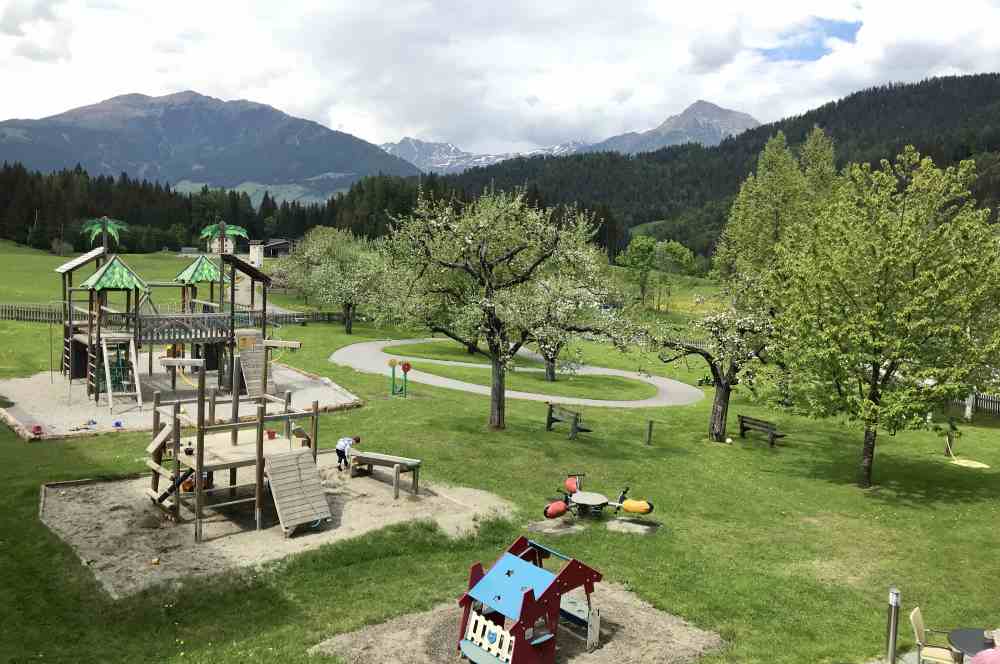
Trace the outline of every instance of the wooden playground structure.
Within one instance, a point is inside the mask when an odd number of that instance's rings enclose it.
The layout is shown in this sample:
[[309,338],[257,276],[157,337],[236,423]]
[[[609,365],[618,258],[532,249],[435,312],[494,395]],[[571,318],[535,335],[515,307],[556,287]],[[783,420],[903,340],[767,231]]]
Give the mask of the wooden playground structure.
[[[62,283],[63,323],[63,350],[60,368],[69,381],[85,379],[87,396],[99,404],[103,396],[113,414],[115,399],[134,398],[140,409],[143,405],[139,357],[142,350],[148,351],[148,375],[153,373],[155,346],[165,346],[170,357],[185,357],[189,346],[192,357],[205,359],[207,370],[218,370],[218,388],[223,391],[232,390],[273,391],[273,383],[267,380],[268,351],[283,344],[268,340],[267,294],[271,281],[266,274],[232,254],[221,254],[218,264],[204,256],[199,256],[170,282],[145,281],[117,255],[109,255],[104,247],[99,247],[56,268]],[[180,304],[160,307],[152,296],[157,289],[179,290]],[[244,278],[250,281],[250,306],[242,306],[236,303],[236,283]],[[75,271],[92,264],[97,270],[78,286],[74,286]],[[109,307],[110,293],[124,293],[124,309]],[[177,367],[171,365],[171,388],[176,390]],[[208,299],[199,299],[199,286],[208,284]],[[258,285],[260,290],[260,309],[255,308]],[[228,300],[225,286],[228,281]]]
[[[214,510],[253,502],[256,527],[260,531],[266,492],[270,492],[284,533],[287,538],[300,526],[332,519],[317,468],[319,403],[314,401],[310,410],[295,410],[290,407],[291,393],[287,391],[282,399],[265,393],[243,397],[233,391],[230,399],[232,410],[230,422],[216,422],[217,401],[215,392],[206,395],[206,360],[202,358],[166,358],[161,361],[166,367],[191,369],[197,372],[198,393],[194,399],[163,401],[158,392],[154,395],[154,423],[152,440],[145,450],[150,456],[145,465],[151,470],[150,486],[145,492],[153,504],[177,521],[182,520],[182,508],[191,514],[194,522],[196,543],[202,541],[206,508]],[[240,419],[239,405],[247,400],[255,405],[255,416],[248,420]],[[238,484],[238,470],[250,467],[254,472],[254,482]],[[228,484],[216,486],[215,474],[228,470]],[[184,405],[194,405],[196,414],[193,418],[181,410]],[[267,414],[267,403],[279,405],[280,413]],[[239,497],[240,489],[254,488],[252,497]],[[267,429],[268,424],[282,425],[282,433]],[[193,435],[183,435],[184,426],[193,427]],[[305,426],[295,423],[305,419]]]

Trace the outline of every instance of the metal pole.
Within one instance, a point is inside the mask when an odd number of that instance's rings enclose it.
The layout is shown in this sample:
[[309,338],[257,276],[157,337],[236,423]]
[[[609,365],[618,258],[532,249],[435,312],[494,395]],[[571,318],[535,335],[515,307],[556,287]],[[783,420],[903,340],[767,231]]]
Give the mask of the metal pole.
[[889,588],[889,600],[887,622],[887,660],[888,664],[896,664],[896,659],[898,629],[900,605],[900,591],[895,587]]

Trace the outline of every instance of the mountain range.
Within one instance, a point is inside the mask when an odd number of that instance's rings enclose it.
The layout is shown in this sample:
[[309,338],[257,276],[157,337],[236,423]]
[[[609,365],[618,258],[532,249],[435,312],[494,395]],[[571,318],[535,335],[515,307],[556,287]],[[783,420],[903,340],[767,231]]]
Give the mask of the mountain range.
[[526,186],[547,205],[576,203],[587,208],[611,210],[616,224],[663,239],[676,239],[702,255],[710,255],[739,187],[753,168],[767,141],[780,132],[795,150],[817,126],[834,140],[838,166],[853,162],[878,165],[882,159],[892,159],[910,144],[942,167],[970,158],[976,161],[978,176],[971,190],[977,201],[996,212],[1000,198],[1000,72],[973,75],[937,77],[910,84],[894,83],[861,90],[803,113],[747,130],[712,147],[690,142],[628,157],[617,152],[595,152],[571,155],[558,159],[515,159],[445,177],[444,184],[472,197],[489,186],[501,190]]
[[165,182],[181,193],[197,191],[205,186],[247,192],[256,206],[266,190],[279,201],[321,202],[367,175],[415,176],[423,172],[454,174],[476,167],[485,167],[518,157],[555,156],[614,150],[630,154],[688,142],[714,146],[724,138],[758,125],[752,117],[700,100],[651,131],[626,133],[594,144],[571,142],[524,153],[473,154],[448,143],[428,142],[409,137],[379,146],[311,121],[293,117],[270,106],[245,100],[225,101],[190,91],[155,97],[139,94],[127,94],[37,120],[12,119],[0,123],[0,160],[23,163],[28,168],[48,172],[80,165],[92,175],[127,175],[131,178]]
[[128,94],[38,120],[10,120],[0,123],[0,160],[23,163],[26,167],[48,172],[81,164],[90,174],[119,176],[123,171],[131,177],[166,182],[181,192],[200,189],[204,185],[247,191],[256,205],[266,189],[282,200],[322,201],[366,175],[378,173],[406,176],[419,174],[418,168],[352,135],[330,129],[318,123],[293,117],[272,107],[249,101],[224,101],[190,91],[156,97]]
[[668,117],[661,125],[648,131],[627,133],[611,137],[596,143],[574,141],[523,153],[478,154],[467,152],[450,143],[432,142],[406,137],[395,143],[383,143],[380,148],[413,164],[423,171],[444,174],[460,173],[471,168],[488,166],[518,157],[546,156],[563,156],[571,154],[612,151],[630,154],[649,152],[673,145],[696,143],[706,146],[716,146],[724,139],[760,125],[758,121],[748,114],[723,108],[707,101],[698,100],[679,114]]
[[406,137],[395,143],[386,143],[379,145],[383,150],[416,166],[423,171],[443,174],[460,173],[470,168],[488,166],[510,159],[525,156],[560,156],[576,153],[587,144],[575,141],[523,153],[508,153],[478,154],[464,151],[452,143],[423,141],[412,137]]

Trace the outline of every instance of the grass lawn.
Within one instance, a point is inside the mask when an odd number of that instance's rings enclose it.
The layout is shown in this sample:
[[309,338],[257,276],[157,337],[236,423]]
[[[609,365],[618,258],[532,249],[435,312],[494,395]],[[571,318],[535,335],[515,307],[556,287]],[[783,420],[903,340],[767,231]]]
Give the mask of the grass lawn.
[[[330,635],[455,599],[464,588],[470,564],[480,559],[488,563],[538,514],[567,471],[587,472],[591,487],[611,494],[628,484],[634,497],[652,499],[665,528],[651,538],[633,537],[590,527],[582,534],[538,539],[587,563],[661,608],[723,635],[728,650],[701,661],[760,663],[864,662],[883,649],[885,590],[897,583],[907,609],[919,603],[932,624],[990,626],[1000,618],[995,582],[1000,513],[1000,448],[992,421],[965,427],[958,452],[993,466],[985,472],[947,464],[939,437],[927,431],[880,436],[873,491],[860,491],[853,483],[861,442],[860,430],[837,421],[797,418],[756,406],[737,393],[731,412],[775,419],[789,436],[773,451],[760,436],[728,446],[706,442],[708,399],[692,406],[631,411],[582,408],[594,432],[568,442],[565,431],[544,432],[544,404],[509,400],[507,430],[489,432],[487,398],[415,384],[408,399],[388,398],[386,380],[327,363],[333,349],[360,340],[413,335],[359,325],[349,338],[334,324],[288,329],[305,344],[301,352],[285,354],[283,361],[329,377],[367,400],[364,408],[322,417],[321,441],[356,432],[375,450],[423,458],[429,482],[452,482],[495,492],[519,506],[518,524],[488,523],[478,538],[449,541],[425,524],[398,527],[310,552],[258,570],[161,589],[116,602],[107,599],[70,549],[38,522],[38,485],[44,481],[117,475],[142,469],[144,435],[111,435],[78,441],[25,444],[0,428],[0,462],[5,480],[0,499],[0,625],[0,652],[7,661],[138,662],[317,662],[304,651]],[[636,362],[599,346],[584,346],[588,361],[605,367]],[[33,344],[42,326],[11,328],[7,343]],[[663,375],[699,377],[701,369],[651,367]],[[646,419],[659,421],[651,448],[643,444]],[[902,628],[903,645],[912,645],[908,629]]]
[[[38,303],[57,302],[62,298],[60,277],[53,270],[75,256],[60,257],[47,252],[32,249],[7,241],[0,240],[0,261],[3,265],[5,277],[0,292],[0,303]],[[123,260],[147,281],[170,281],[195,258],[188,256],[183,257],[173,253],[155,253],[151,254],[122,254]],[[179,296],[171,289],[158,289],[154,294],[157,301],[179,300]],[[94,272],[91,265],[78,271],[74,276],[74,283],[78,285]],[[75,299],[83,298],[86,294],[76,294]]]

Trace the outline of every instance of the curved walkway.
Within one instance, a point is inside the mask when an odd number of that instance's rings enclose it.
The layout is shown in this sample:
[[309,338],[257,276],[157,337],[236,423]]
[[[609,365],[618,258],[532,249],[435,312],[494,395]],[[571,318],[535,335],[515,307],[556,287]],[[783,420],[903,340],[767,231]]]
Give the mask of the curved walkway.
[[[682,382],[632,371],[586,366],[577,369],[580,375],[602,375],[617,376],[644,382],[657,387],[657,394],[653,397],[641,400],[605,400],[557,396],[509,390],[505,392],[508,398],[537,401],[545,401],[569,405],[627,408],[641,408],[663,406],[686,405],[699,401],[704,396],[702,391]],[[339,349],[330,356],[329,361],[367,373],[390,375],[391,371],[387,364],[389,358],[408,359],[415,364],[433,364],[480,368],[487,371],[489,364],[405,357],[384,353],[386,347],[446,341],[437,337],[406,340],[385,340],[356,343]],[[414,369],[409,372],[408,379],[416,382],[483,395],[490,395],[489,387],[427,373]],[[542,371],[542,368],[518,368],[517,371]],[[523,356],[538,359],[537,355],[524,351]]]

